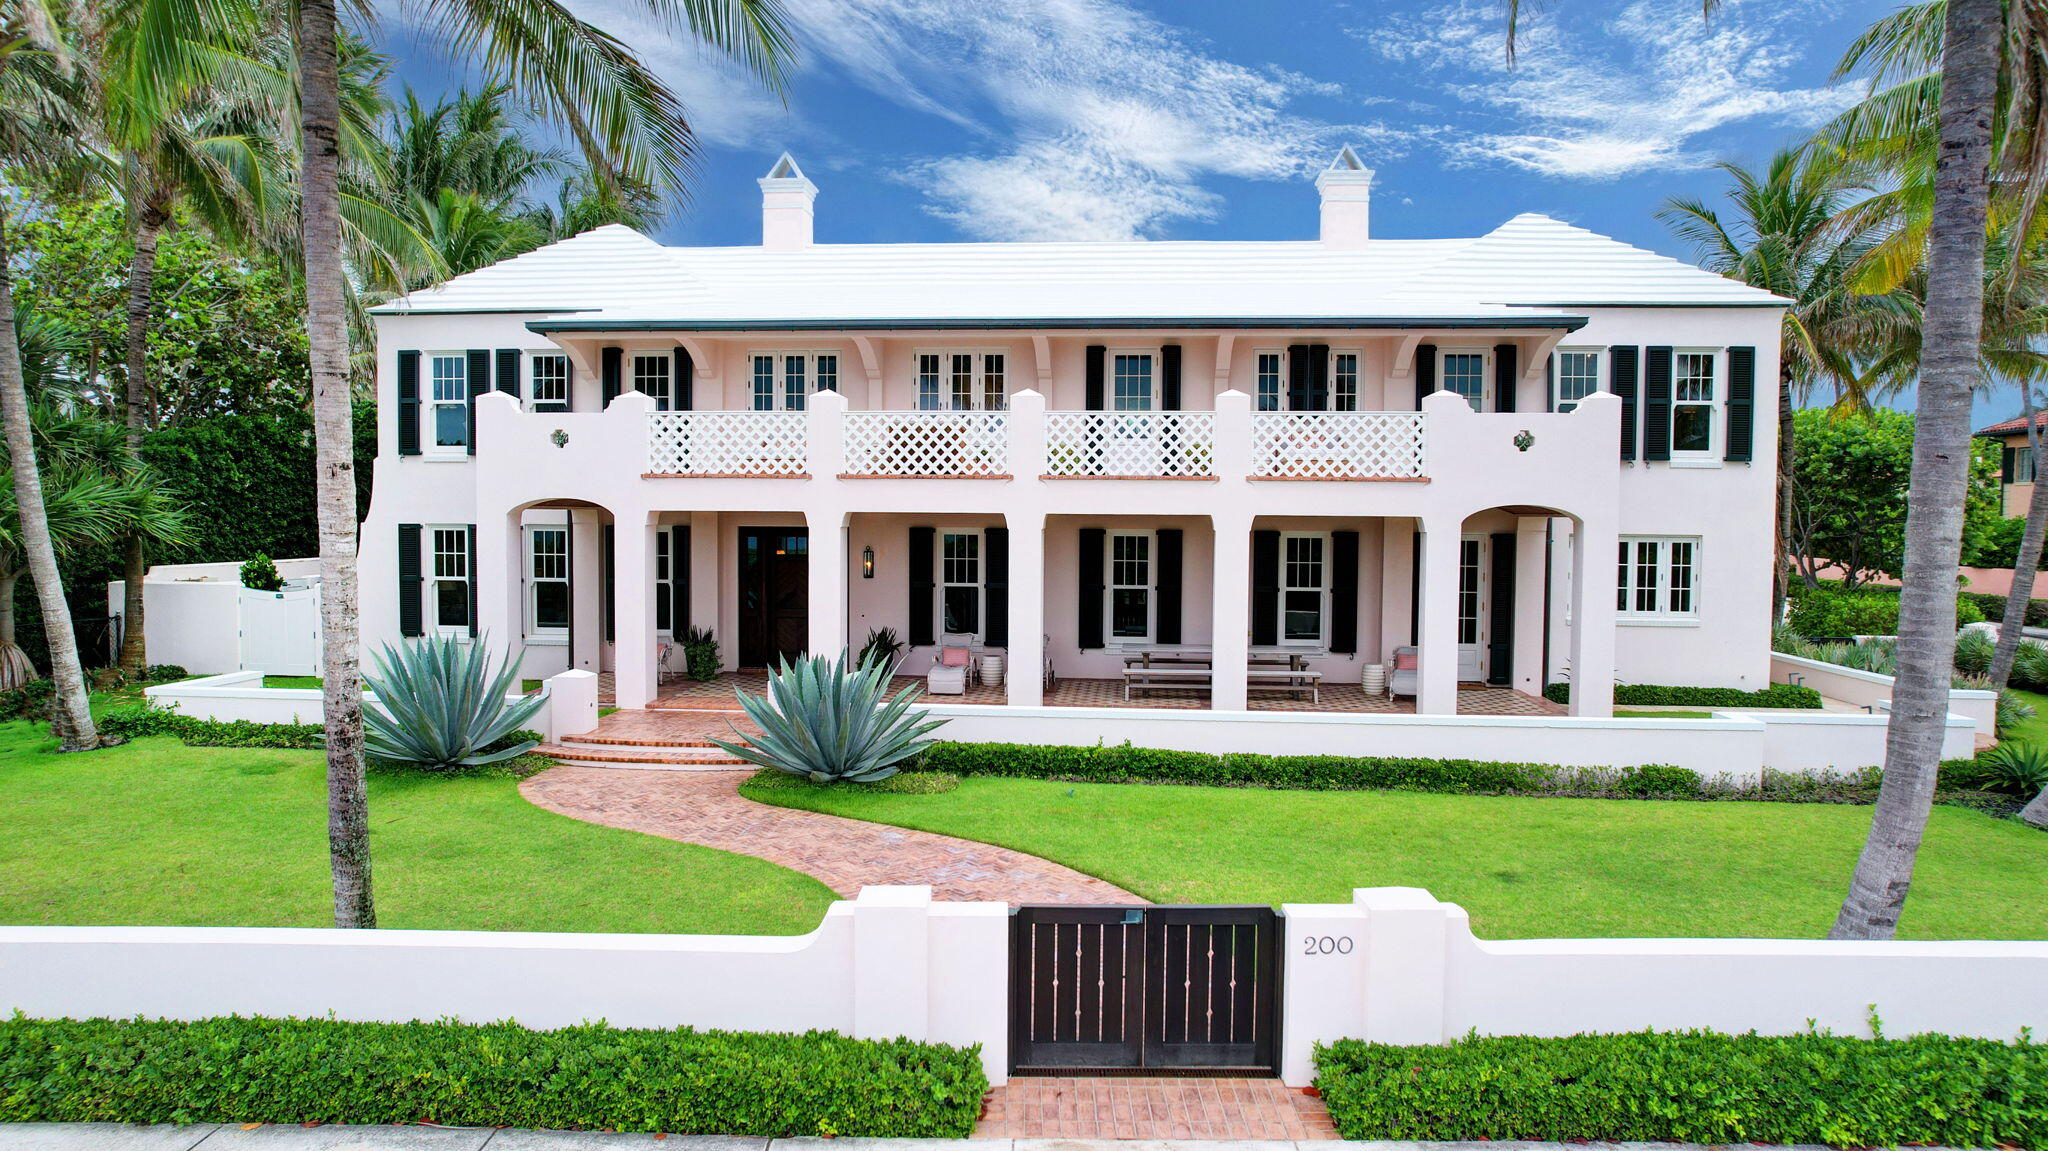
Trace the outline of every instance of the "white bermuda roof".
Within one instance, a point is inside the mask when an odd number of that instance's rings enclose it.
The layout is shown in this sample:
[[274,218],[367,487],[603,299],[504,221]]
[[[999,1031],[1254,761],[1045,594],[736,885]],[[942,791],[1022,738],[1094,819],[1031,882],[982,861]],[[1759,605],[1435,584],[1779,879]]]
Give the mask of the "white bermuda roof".
[[1784,306],[1781,297],[1541,215],[1525,213],[1476,240],[1371,239],[1359,247],[1335,248],[1318,241],[824,244],[789,251],[753,247],[666,247],[623,225],[604,226],[374,308],[379,313],[513,312],[570,313],[548,327],[805,325],[1009,322],[1368,320],[1439,319],[1540,321],[1588,306]]

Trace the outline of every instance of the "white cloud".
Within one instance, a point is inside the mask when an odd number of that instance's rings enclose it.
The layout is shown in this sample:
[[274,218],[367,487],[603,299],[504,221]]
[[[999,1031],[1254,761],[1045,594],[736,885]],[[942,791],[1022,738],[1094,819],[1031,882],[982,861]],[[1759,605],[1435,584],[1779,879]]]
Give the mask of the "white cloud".
[[1788,75],[1801,58],[1789,45],[1832,5],[1728,2],[1703,23],[1697,0],[1632,0],[1603,22],[1581,18],[1567,26],[1556,9],[1525,11],[1515,68],[1505,66],[1500,8],[1483,0],[1462,0],[1417,16],[1396,19],[1358,34],[1381,55],[1412,69],[1456,101],[1466,116],[1428,132],[1456,163],[1502,163],[1563,178],[1610,179],[1646,170],[1702,167],[1717,158],[1703,151],[1701,136],[1726,126],[1748,122],[1796,127],[1812,126],[1848,106],[1855,94],[1846,88],[1786,86]]

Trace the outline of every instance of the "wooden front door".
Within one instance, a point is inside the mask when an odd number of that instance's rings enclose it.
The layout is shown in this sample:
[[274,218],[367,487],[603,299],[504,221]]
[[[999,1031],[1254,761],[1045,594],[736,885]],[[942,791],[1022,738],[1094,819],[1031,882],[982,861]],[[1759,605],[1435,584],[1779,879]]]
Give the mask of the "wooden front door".
[[772,667],[781,659],[796,659],[808,647],[808,538],[806,528],[740,528],[739,533],[739,618],[738,661],[743,667]]

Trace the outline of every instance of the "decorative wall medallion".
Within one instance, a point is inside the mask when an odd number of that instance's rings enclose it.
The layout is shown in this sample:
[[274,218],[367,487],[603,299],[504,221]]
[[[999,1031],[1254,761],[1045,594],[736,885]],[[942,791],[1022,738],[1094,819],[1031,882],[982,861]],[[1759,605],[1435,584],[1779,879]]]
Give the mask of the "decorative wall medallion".
[[551,442],[559,448],[565,447],[569,440],[568,434],[563,430],[558,428],[554,430],[550,437]]
[[1526,428],[1516,434],[1512,441],[1519,451],[1526,452],[1532,447],[1535,441],[1533,436]]

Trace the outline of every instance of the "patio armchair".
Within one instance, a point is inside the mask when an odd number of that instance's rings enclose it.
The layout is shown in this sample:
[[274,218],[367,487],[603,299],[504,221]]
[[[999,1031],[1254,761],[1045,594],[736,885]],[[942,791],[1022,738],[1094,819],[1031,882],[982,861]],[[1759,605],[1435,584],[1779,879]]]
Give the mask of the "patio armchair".
[[1419,647],[1403,645],[1394,649],[1394,662],[1388,678],[1388,698],[1406,696],[1414,699],[1419,693]]
[[948,633],[942,637],[940,647],[927,677],[927,693],[935,695],[963,695],[977,677],[973,635]]

